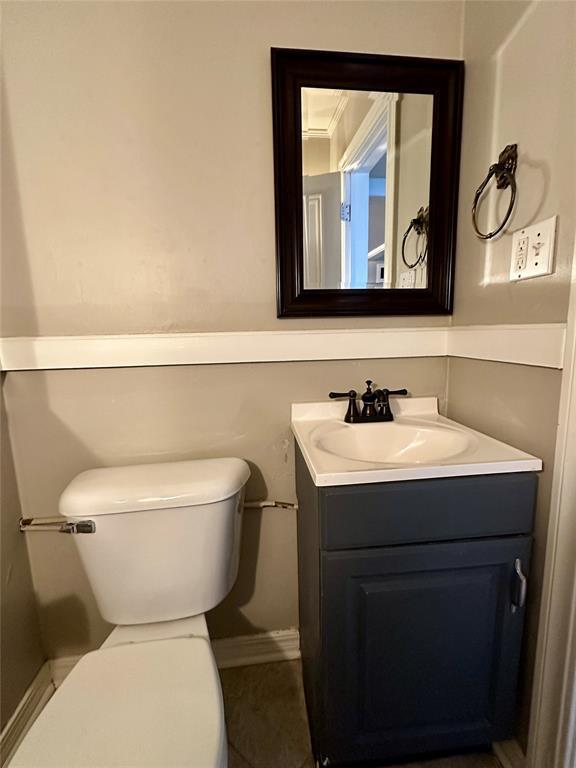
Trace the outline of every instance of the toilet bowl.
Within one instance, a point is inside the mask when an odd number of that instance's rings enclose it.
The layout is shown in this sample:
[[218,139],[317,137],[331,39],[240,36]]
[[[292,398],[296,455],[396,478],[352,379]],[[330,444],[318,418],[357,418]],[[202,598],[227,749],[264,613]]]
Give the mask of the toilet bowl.
[[90,470],[79,475],[62,494],[59,512],[69,519],[92,519],[96,531],[74,537],[103,618],[117,625],[102,646],[81,659],[40,714],[9,763],[12,768],[223,768],[227,765],[226,739],[221,688],[204,615],[228,594],[237,576],[244,488],[250,474],[248,466],[242,459],[226,458]]

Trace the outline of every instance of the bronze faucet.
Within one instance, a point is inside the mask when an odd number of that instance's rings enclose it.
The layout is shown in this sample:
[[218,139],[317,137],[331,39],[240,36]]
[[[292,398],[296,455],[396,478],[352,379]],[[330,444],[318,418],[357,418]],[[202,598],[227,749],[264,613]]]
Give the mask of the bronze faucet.
[[349,399],[348,408],[344,420],[348,423],[356,423],[389,422],[394,420],[389,401],[389,395],[408,395],[407,389],[391,390],[387,388],[372,390],[373,380],[366,380],[367,388],[361,398],[363,405],[360,413],[357,402],[357,393],[354,389],[344,393],[336,392],[330,392],[329,397],[333,399],[346,397]]

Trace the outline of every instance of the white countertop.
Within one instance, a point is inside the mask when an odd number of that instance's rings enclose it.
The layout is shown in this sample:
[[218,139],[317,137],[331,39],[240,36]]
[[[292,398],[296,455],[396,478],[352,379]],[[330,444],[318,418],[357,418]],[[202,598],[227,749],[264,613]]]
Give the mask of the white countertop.
[[[316,486],[336,486],[458,476],[537,471],[543,469],[540,459],[440,415],[436,397],[423,398],[391,398],[390,402],[395,419],[391,424],[405,425],[425,431],[432,429],[459,433],[458,437],[465,447],[448,458],[409,462],[390,462],[368,461],[344,457],[322,447],[322,440],[317,438],[334,430],[352,430],[355,442],[362,441],[362,430],[375,428],[373,424],[344,424],[344,417],[348,405],[346,401],[311,403],[297,403],[292,405],[292,430]],[[385,441],[387,423],[379,423],[378,427]]]

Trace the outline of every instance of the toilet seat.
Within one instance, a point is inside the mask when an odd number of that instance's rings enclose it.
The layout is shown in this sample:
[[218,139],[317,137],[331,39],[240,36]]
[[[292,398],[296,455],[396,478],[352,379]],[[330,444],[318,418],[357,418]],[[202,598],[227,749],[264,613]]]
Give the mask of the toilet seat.
[[227,758],[223,706],[218,674],[209,642],[201,637],[181,637],[107,647],[90,653],[82,658],[38,717],[10,763],[11,768],[226,768]]
[[115,627],[100,648],[104,649],[108,647],[156,640],[173,639],[185,637],[200,637],[209,641],[209,635],[205,615],[200,613],[199,615],[176,620],[134,625],[120,625]]

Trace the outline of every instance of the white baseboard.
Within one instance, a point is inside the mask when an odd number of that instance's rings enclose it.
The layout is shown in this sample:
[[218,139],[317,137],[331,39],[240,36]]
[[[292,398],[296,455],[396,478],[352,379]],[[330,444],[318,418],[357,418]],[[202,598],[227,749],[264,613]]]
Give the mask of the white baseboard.
[[263,663],[291,660],[300,658],[299,633],[296,628],[286,630],[276,631],[252,635],[212,640],[212,648],[219,668],[246,666]]
[[[299,633],[296,628],[275,631],[251,635],[212,640],[211,644],[216,661],[219,668],[224,668],[297,659],[300,658]],[[80,659],[82,655],[76,655],[53,659],[49,661],[51,675],[54,686],[58,688]]]
[[55,688],[59,687],[67,676],[82,657],[82,654],[52,659],[49,662],[52,680]]
[[516,740],[508,740],[501,742],[495,742],[493,745],[493,749],[497,757],[503,768],[524,768],[526,761],[525,756],[520,746]]
[[5,766],[9,761],[34,721],[54,692],[55,688],[52,680],[50,664],[45,662],[24,695],[12,716],[0,734],[0,765]]

